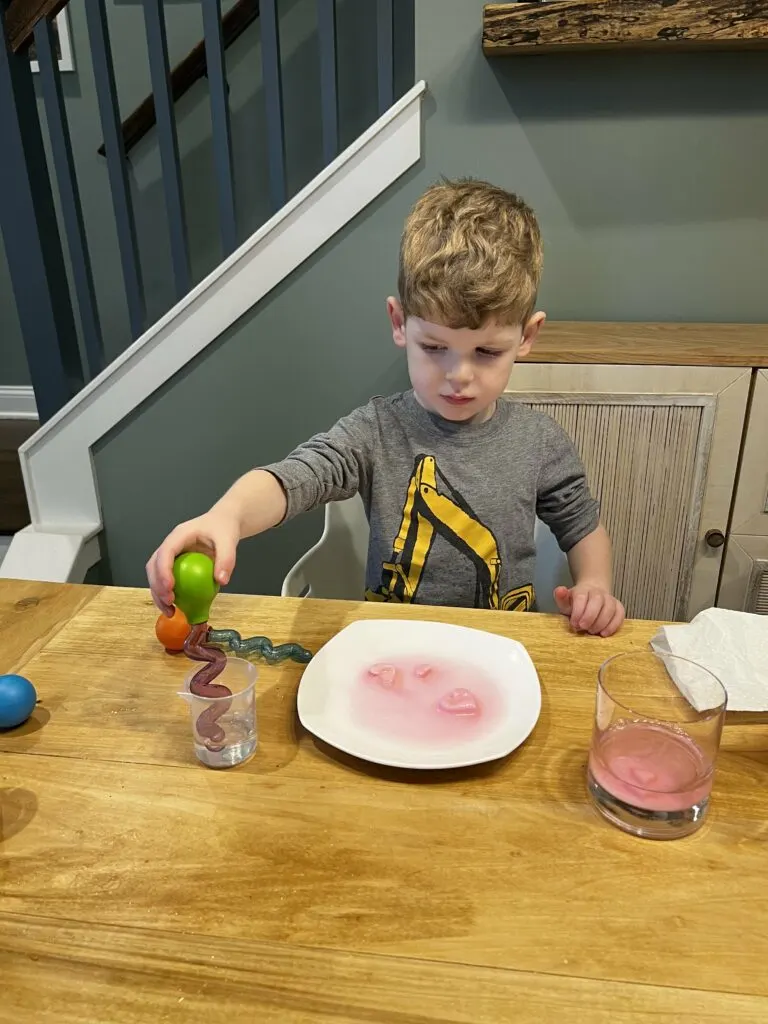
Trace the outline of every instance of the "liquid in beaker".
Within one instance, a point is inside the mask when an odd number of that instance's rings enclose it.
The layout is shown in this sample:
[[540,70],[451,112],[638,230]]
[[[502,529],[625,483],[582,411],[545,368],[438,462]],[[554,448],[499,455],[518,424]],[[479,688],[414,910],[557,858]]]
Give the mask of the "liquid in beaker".
[[[241,658],[227,658],[225,668],[214,681],[227,687],[231,692],[231,696],[209,698],[190,693],[190,683],[202,666],[197,665],[185,679],[183,691],[180,695],[188,702],[191,713],[193,738],[196,757],[204,764],[211,767],[230,767],[242,763],[254,753],[257,745],[257,734],[255,688],[258,673],[255,665]],[[216,732],[216,740],[211,739],[211,732]],[[215,727],[221,730],[223,737],[217,734]]]

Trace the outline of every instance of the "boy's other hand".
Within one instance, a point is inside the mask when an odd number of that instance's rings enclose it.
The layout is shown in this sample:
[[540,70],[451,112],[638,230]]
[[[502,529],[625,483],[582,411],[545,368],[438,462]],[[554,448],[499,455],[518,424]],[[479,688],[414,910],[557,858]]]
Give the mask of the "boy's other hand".
[[576,630],[604,637],[610,636],[617,632],[625,618],[625,610],[621,602],[608,591],[593,584],[581,583],[569,588],[562,586],[555,588],[554,597],[560,613],[569,618],[571,627]]
[[214,561],[214,577],[221,586],[228,583],[234,569],[237,545],[240,539],[239,521],[221,512],[210,512],[179,525],[172,531],[150,558],[146,566],[146,570],[153,600],[160,611],[167,616],[173,615],[174,591],[173,565],[177,556],[188,551],[196,551],[209,555]]

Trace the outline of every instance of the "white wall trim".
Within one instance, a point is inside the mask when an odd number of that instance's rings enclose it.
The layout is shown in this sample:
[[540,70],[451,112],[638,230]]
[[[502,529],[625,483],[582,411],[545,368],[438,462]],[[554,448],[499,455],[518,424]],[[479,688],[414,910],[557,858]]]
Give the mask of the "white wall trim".
[[29,386],[0,386],[0,419],[14,419],[35,420],[39,418],[33,388]]
[[79,583],[83,581],[87,572],[100,559],[99,540],[95,535],[90,537],[77,533],[60,533],[38,530],[33,526],[29,526],[14,535],[4,558],[0,557],[0,578]]
[[[86,541],[101,529],[101,514],[91,451],[92,446],[204,349],[417,162],[421,154],[421,101],[427,84],[418,83],[237,250],[22,445],[20,456],[32,522],[31,534],[76,535]],[[17,575],[24,567],[13,555],[13,543],[0,572],[3,577],[9,558]],[[27,534],[19,543],[29,544],[32,538]]]

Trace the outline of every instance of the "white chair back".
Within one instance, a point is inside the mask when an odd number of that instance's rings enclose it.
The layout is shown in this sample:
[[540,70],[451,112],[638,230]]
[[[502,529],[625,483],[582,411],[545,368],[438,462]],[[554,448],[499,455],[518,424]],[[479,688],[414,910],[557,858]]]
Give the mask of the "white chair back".
[[[281,592],[282,596],[351,600],[361,600],[364,594],[369,528],[362,501],[358,495],[348,500],[328,503],[325,508],[325,523],[323,533],[318,542],[301,557],[285,577]],[[569,587],[572,582],[566,558],[548,527],[537,518],[535,527],[536,563],[534,581],[538,611],[553,612],[557,610],[552,596],[554,588],[561,584]]]

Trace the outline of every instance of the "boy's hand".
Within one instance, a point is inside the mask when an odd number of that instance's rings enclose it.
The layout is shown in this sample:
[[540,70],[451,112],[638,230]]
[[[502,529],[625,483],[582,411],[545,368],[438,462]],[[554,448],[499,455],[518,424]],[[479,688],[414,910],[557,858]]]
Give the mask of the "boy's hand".
[[154,602],[160,611],[169,616],[173,615],[174,595],[173,565],[177,556],[188,551],[202,552],[214,559],[214,575],[217,582],[222,585],[228,583],[235,566],[236,547],[240,539],[239,520],[218,511],[212,511],[202,516],[181,524],[172,531],[150,558],[146,566],[147,575]]
[[587,583],[580,583],[570,588],[562,586],[555,588],[554,595],[559,611],[570,619],[570,624],[573,629],[604,637],[610,636],[617,632],[625,618],[625,610],[621,602],[608,591],[596,585]]

